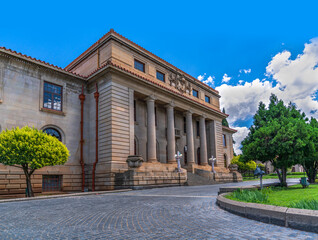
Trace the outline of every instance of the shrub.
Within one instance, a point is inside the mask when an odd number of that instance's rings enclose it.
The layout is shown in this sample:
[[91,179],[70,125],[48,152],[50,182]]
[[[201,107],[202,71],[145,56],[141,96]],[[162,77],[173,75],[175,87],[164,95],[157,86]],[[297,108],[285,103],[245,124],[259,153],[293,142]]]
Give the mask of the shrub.
[[241,155],[240,155],[233,157],[233,159],[231,160],[231,164],[235,164],[239,166],[238,167],[239,172],[244,173],[246,173],[248,171],[252,171],[256,169],[256,165],[255,161],[251,161],[245,162],[241,161]]
[[313,210],[318,210],[318,200],[316,199],[304,199],[296,202],[292,202],[290,205],[291,208],[308,209]]

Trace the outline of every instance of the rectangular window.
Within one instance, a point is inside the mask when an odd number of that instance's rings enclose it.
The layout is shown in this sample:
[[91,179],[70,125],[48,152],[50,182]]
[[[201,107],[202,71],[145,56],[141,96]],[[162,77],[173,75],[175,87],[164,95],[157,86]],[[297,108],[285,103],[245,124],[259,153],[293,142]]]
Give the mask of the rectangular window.
[[60,86],[46,82],[44,82],[44,94],[43,107],[46,108],[55,110],[60,111],[62,111],[62,86]]
[[210,103],[210,97],[209,96],[205,96],[205,102]]
[[183,126],[184,124],[184,133],[186,133],[186,117],[184,117]]
[[156,75],[157,79],[161,81],[165,82],[165,74],[162,73],[158,71],[157,70]]
[[223,134],[223,146],[226,147],[227,145],[226,140],[226,136],[227,135]]
[[135,59],[134,61],[134,65],[135,69],[139,70],[143,72],[145,72],[145,64]]
[[198,98],[198,91],[193,89],[192,96],[193,94],[193,96]]
[[42,175],[42,191],[44,192],[61,191],[62,189],[62,176],[60,175]]
[[198,120],[196,123],[197,136],[199,137],[200,135],[200,124]]

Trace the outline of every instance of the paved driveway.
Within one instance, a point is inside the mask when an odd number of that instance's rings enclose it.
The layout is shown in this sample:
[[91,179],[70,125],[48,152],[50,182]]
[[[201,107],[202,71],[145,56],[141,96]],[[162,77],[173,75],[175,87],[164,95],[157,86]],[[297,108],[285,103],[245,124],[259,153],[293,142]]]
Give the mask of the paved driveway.
[[[217,191],[220,186],[229,186],[234,184],[185,187],[175,187],[145,190],[99,195],[19,202],[4,203],[0,204],[0,239],[318,239],[318,234],[304,232],[250,220],[229,213],[216,206]],[[234,185],[249,185],[254,182],[243,182]]]

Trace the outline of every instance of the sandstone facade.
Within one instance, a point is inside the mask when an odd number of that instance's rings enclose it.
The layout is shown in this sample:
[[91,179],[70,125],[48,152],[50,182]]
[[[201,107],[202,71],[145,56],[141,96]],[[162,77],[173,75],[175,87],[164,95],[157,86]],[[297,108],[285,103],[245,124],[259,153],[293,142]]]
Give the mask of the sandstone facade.
[[[43,62],[4,48],[0,48],[0,130],[9,129],[18,126],[31,126],[44,130],[48,128],[57,130],[61,136],[61,140],[70,150],[71,157],[64,166],[48,167],[35,171],[33,186],[40,193],[43,189],[43,176],[59,176],[62,191],[81,191],[82,168],[80,161],[81,137],[81,107],[79,96],[82,92],[85,96],[83,107],[83,158],[85,174],[85,189],[92,189],[92,174],[95,164],[95,190],[104,190],[136,185],[176,184],[186,182],[186,171],[176,172],[176,161],[174,156],[177,151],[183,154],[181,164],[183,168],[192,171],[197,168],[203,168],[209,171],[208,160],[212,155],[217,159],[216,165],[220,172],[228,172],[227,167],[233,155],[232,135],[236,130],[222,127],[221,121],[228,116],[220,111],[218,92],[115,32],[111,30],[64,69]],[[25,187],[22,174],[17,168],[0,165],[0,194],[22,193]],[[58,110],[47,109],[44,103],[44,83],[53,84],[62,88],[62,108]],[[144,166],[137,170],[128,169],[126,160],[129,155],[140,155],[145,161]],[[96,91],[99,95],[96,109]],[[223,138],[227,138],[224,146]],[[124,174],[131,177],[123,178]],[[96,139],[96,125],[98,134]]]

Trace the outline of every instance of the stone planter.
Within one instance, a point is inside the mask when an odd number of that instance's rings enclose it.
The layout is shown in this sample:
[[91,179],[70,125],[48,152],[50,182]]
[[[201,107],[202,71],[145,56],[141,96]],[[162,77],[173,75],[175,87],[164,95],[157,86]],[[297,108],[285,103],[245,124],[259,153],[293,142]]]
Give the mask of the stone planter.
[[230,164],[228,167],[230,171],[230,172],[234,172],[238,171],[238,165],[236,164]]
[[126,161],[128,164],[129,168],[138,168],[142,165],[143,161],[144,161],[142,157],[137,155],[132,155],[128,156],[128,157]]

